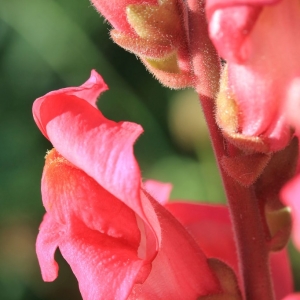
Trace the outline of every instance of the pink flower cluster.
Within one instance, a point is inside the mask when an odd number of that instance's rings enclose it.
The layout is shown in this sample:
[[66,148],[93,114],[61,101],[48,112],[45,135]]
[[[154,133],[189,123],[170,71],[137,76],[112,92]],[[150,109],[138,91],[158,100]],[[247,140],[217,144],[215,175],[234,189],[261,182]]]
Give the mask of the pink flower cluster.
[[[34,119],[41,132],[55,147],[47,153],[42,179],[42,198],[46,213],[42,222],[36,245],[38,258],[44,281],[54,281],[58,275],[58,265],[53,257],[58,247],[78,280],[80,291],[84,300],[114,299],[212,300],[231,299],[259,300],[256,295],[268,295],[268,290],[262,283],[267,278],[259,278],[257,271],[260,266],[251,265],[246,256],[264,260],[263,264],[269,265],[269,279],[265,281],[271,282],[271,295],[261,300],[300,300],[300,294],[293,294],[292,276],[285,246],[290,232],[290,214],[285,205],[291,208],[293,221],[292,232],[296,247],[300,250],[300,164],[298,159],[300,131],[300,7],[300,0],[208,0],[204,3],[197,0],[147,0],[92,0],[93,4],[113,26],[112,37],[118,44],[139,56],[148,69],[165,85],[177,88],[192,86],[199,92],[205,112],[211,107],[207,120],[228,198],[228,206],[196,204],[185,202],[168,202],[171,185],[152,181],[142,182],[141,173],[133,151],[133,145],[143,130],[140,125],[128,122],[116,122],[106,119],[96,107],[97,97],[108,88],[100,75],[95,70],[83,85],[51,92],[35,101],[33,107]],[[241,203],[248,201],[253,209],[248,212],[260,218],[250,220],[248,225]],[[218,77],[219,61],[215,62],[216,52],[226,63]],[[253,253],[255,244],[260,245],[263,254]],[[256,285],[267,291],[249,292]],[[238,227],[244,223],[246,229],[243,237]],[[261,225],[255,233],[256,220]],[[213,130],[216,123],[221,130]]]

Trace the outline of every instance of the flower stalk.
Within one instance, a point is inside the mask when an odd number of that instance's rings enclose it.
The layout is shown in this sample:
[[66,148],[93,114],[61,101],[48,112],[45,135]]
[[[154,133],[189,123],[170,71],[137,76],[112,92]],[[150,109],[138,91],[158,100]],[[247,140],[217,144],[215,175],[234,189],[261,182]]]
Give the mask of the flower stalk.
[[228,175],[221,164],[222,157],[227,156],[229,151],[228,147],[232,148],[234,146],[228,144],[216,123],[215,116],[215,100],[218,90],[220,79],[220,61],[215,49],[208,36],[208,30],[205,18],[204,1],[188,0],[189,40],[189,48],[191,53],[193,69],[195,74],[195,88],[198,94],[202,108],[207,124],[213,148],[222,179],[229,207],[238,254],[240,271],[243,279],[242,287],[245,299],[250,300],[254,300],[261,299],[270,300],[274,299],[274,295],[270,273],[269,264],[269,250],[266,242],[264,221],[261,214],[261,209],[257,198],[253,186],[244,187]]

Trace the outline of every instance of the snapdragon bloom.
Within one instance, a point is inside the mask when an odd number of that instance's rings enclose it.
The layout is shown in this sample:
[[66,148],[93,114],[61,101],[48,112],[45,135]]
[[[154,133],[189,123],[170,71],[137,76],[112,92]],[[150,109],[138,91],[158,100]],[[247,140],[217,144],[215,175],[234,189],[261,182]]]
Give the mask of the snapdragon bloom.
[[[77,278],[80,290],[84,300],[113,299],[196,299],[197,297],[219,293],[223,291],[217,276],[211,268],[206,257],[195,241],[174,216],[170,213],[144,189],[139,168],[133,153],[133,143],[143,130],[139,125],[127,122],[116,123],[105,118],[97,108],[95,103],[99,93],[108,89],[100,76],[94,70],[89,80],[79,87],[67,88],[49,93],[35,101],[33,108],[34,119],[44,136],[49,139],[55,148],[48,152],[42,178],[42,198],[46,211],[37,240],[37,253],[44,281],[52,281],[58,276],[58,266],[54,259],[54,253],[58,247]],[[165,189],[154,184],[161,198]]]
[[[42,198],[46,211],[37,240],[37,253],[44,281],[54,281],[58,275],[58,266],[54,259],[54,253],[58,247],[78,280],[80,290],[84,300],[112,299],[204,299],[212,299],[225,296],[234,299],[241,299],[240,291],[236,279],[241,283],[241,274],[239,274],[237,256],[229,213],[226,207],[178,202],[168,203],[171,186],[153,181],[142,183],[139,168],[133,154],[133,143],[142,130],[138,124],[124,122],[116,123],[105,118],[97,108],[95,104],[97,96],[108,88],[100,76],[93,70],[90,79],[79,87],[67,88],[52,92],[36,100],[33,107],[34,118],[41,131],[52,143],[55,148],[47,153],[42,180]],[[279,300],[292,292],[292,282],[286,250],[277,253],[271,253],[271,264],[276,296]]]

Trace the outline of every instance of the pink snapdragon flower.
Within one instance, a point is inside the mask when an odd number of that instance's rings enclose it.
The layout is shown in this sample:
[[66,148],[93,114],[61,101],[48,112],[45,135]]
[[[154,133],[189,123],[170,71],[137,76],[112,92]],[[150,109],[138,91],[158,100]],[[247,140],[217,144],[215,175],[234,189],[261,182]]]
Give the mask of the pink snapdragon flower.
[[282,300],[300,300],[300,295],[298,292],[297,294],[293,294],[289,295]]
[[149,299],[194,299],[198,297],[223,292],[218,279],[211,268],[206,257],[192,237],[176,219],[144,189],[139,168],[133,153],[133,144],[143,130],[139,125],[127,122],[116,123],[105,118],[95,105],[98,94],[107,88],[100,75],[93,71],[89,80],[79,87],[67,88],[52,92],[36,100],[33,106],[34,119],[44,136],[49,139],[55,148],[47,154],[42,180],[42,198],[46,211],[37,240],[37,253],[44,281],[52,281],[58,276],[58,266],[54,259],[54,253],[58,247],[78,280],[80,290],[84,300],[114,299],[134,299],[138,298]]
[[295,125],[290,120],[290,115],[300,115],[300,107],[299,103],[300,95],[298,87],[298,95],[294,95],[298,102],[298,106],[290,107],[290,112],[287,111],[287,104],[290,100],[290,90],[295,79],[300,77],[300,62],[299,58],[300,44],[299,34],[300,30],[300,5],[298,0],[208,0],[206,5],[210,36],[219,53],[228,62],[228,87],[233,95],[239,109],[239,126],[241,133],[247,136],[254,136],[263,137],[269,145],[271,151],[276,151],[285,147],[290,139],[290,127]]
[[[36,100],[33,107],[34,118],[41,131],[52,143],[55,148],[47,153],[42,180],[42,198],[46,211],[37,240],[37,253],[44,281],[54,281],[58,275],[58,265],[53,256],[58,247],[78,279],[80,291],[84,300],[116,299],[212,299],[222,297],[231,297],[230,299],[242,299],[235,275],[241,284],[241,276],[238,269],[238,262],[229,213],[225,206],[204,205],[178,202],[168,203],[171,185],[150,181],[142,183],[139,168],[133,153],[133,143],[142,131],[139,125],[127,122],[116,123],[105,118],[95,105],[98,94],[108,89],[99,74],[92,70],[91,78],[81,86],[51,92]],[[292,292],[292,280],[286,250],[270,254],[272,274],[277,300],[281,300]],[[298,300],[297,296],[290,296],[286,300]]]

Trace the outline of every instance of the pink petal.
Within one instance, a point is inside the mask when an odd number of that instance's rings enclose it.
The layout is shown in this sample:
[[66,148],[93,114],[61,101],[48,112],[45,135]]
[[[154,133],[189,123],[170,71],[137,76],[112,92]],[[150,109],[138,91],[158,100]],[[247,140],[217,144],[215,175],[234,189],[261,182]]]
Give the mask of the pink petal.
[[142,197],[143,201],[148,202],[149,208],[148,212],[150,212],[150,206],[154,210],[153,213],[159,225],[155,228],[158,238],[159,248],[157,256],[152,263],[152,270],[149,276],[143,284],[135,286],[130,299],[176,299],[180,300],[195,299],[203,295],[218,293],[220,288],[212,272],[208,266],[206,258],[195,242],[183,227],[170,213],[148,194],[147,197]]
[[105,83],[102,77],[94,70],[92,70],[91,73],[90,77],[87,81],[77,88],[73,88],[73,90],[69,90],[70,95],[73,95],[78,97],[87,101],[95,107],[97,107],[96,104],[97,99],[101,93],[107,90],[108,90],[108,86]]
[[207,257],[213,257],[222,260],[235,270],[236,274],[238,274],[238,264],[236,251],[231,224],[229,213],[227,207],[220,205],[212,205],[181,202],[171,202],[166,205],[166,207],[184,226],[192,235]]
[[[214,257],[223,261],[233,268],[237,275],[240,283],[242,282],[238,267],[237,253],[233,237],[232,227],[228,210],[225,206],[219,205],[211,205],[187,203],[179,203],[174,202],[166,204],[166,207],[184,226],[191,234],[199,245],[207,257]],[[280,300],[285,296],[293,291],[293,283],[290,265],[286,248],[283,251],[270,253],[270,264],[275,290],[276,299]]]
[[220,56],[230,61],[241,62],[248,58],[248,51],[247,44],[244,44],[245,41],[252,29],[261,11],[261,7],[257,6],[240,5],[238,6],[231,6],[220,9],[214,11],[210,18],[209,27],[210,36],[215,45],[218,50]]
[[255,6],[272,5],[277,3],[281,1],[282,0],[207,0],[206,3],[206,10],[208,11],[208,15],[211,16],[211,14],[213,14],[215,10],[227,7],[244,5]]
[[300,293],[296,293],[298,294],[291,294],[281,300],[300,300]]
[[54,255],[60,241],[61,230],[61,226],[47,213],[46,213],[40,226],[39,230],[40,230],[37,238],[36,245],[36,251],[44,282],[45,281],[52,281],[56,279],[58,275],[58,270],[59,268],[57,263],[54,258]]
[[288,89],[287,98],[285,102],[285,107],[283,108],[289,122],[294,127],[296,131],[296,134],[299,138],[300,134],[300,82],[300,75],[298,75],[292,80],[290,85]]
[[[63,95],[67,96],[67,95],[71,96],[72,95],[76,96],[81,99],[85,100],[91,104],[96,108],[96,103],[97,99],[102,92],[109,90],[103,79],[94,69],[91,72],[90,78],[84,83],[81,86],[77,87],[62,88],[62,89],[50,92],[47,94],[41,97],[36,100],[33,106],[33,116],[35,121],[37,125],[41,131],[45,136],[45,137],[49,139],[46,132],[45,124],[42,123],[40,119],[41,109],[41,105],[43,104],[44,98],[48,98],[52,99]],[[45,112],[42,113],[45,114]]]
[[264,5],[273,5],[282,0],[206,0],[206,13],[209,23],[209,30],[210,36],[220,54],[220,56],[229,60],[240,62],[247,58],[247,48],[243,49],[243,45],[245,41],[251,33],[253,27]]
[[284,186],[281,192],[281,197],[283,201],[286,205],[290,206],[292,210],[293,220],[293,230],[292,232],[293,240],[297,248],[300,250],[300,174],[298,174]]
[[[137,281],[139,273],[143,271],[144,262],[137,257],[136,249],[127,244],[124,244],[121,240],[110,237],[99,232],[88,228],[78,219],[74,218],[70,225],[69,231],[62,240],[59,246],[62,254],[71,267],[79,283],[80,291],[84,300],[115,299],[125,300],[130,292],[134,283]],[[151,270],[148,269],[144,276]]]
[[141,181],[140,171],[133,153],[133,145],[136,139],[142,133],[142,128],[137,124],[126,122],[117,123],[109,120],[104,117],[101,112],[82,99],[70,94],[69,89],[63,89],[48,94],[36,100],[33,106],[33,112],[36,123],[44,134],[63,157],[95,179],[100,185],[129,206],[143,216],[143,210],[140,206],[139,199],[139,193]]
[[152,180],[148,180],[144,183],[144,187],[147,192],[162,205],[164,205],[168,202],[171,192],[172,188],[172,184],[168,183],[163,183],[158,181]]

